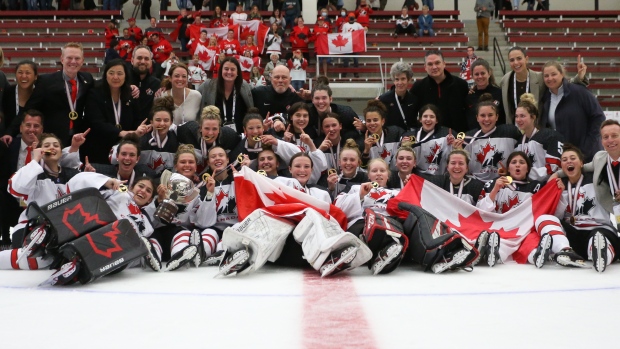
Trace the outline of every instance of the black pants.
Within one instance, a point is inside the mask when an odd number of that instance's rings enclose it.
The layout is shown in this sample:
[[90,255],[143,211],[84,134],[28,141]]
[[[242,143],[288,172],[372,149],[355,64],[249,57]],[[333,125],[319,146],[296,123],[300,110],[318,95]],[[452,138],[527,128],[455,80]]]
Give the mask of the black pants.
[[[620,239],[617,232],[611,230],[611,228],[602,226],[599,228],[591,230],[579,229],[563,221],[560,222],[565,231],[570,244],[574,251],[582,257],[588,259],[588,245],[591,237],[598,231],[602,233],[609,241],[615,251],[619,251],[620,247]],[[616,254],[614,260],[618,259],[618,254]]]
[[150,11],[152,3],[152,0],[142,0],[141,13],[141,19],[149,19],[150,21],[151,16]]

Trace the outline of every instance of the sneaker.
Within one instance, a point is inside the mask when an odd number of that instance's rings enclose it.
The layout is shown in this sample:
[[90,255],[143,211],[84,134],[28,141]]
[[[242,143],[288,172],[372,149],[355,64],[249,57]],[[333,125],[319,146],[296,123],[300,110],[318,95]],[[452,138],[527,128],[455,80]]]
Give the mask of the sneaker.
[[199,267],[206,259],[206,252],[202,240],[202,235],[200,231],[195,228],[191,233],[189,238],[190,244],[197,247],[197,252],[195,257],[190,261],[195,267]]
[[224,259],[219,268],[219,273],[214,277],[225,276],[233,276],[246,269],[251,265],[250,260],[251,250],[247,249],[238,250],[234,252],[225,254]]
[[148,254],[142,259],[142,263],[143,267],[149,266],[153,270],[159,272],[162,266],[161,261],[157,256],[155,248],[146,237],[140,237],[145,245],[147,249]]
[[594,235],[592,239],[592,258],[595,270],[600,273],[604,272],[606,268],[608,256],[607,255],[607,247],[608,243],[606,237],[602,233],[597,231]]
[[574,251],[571,247],[565,247],[559,252],[554,255],[553,258],[556,263],[562,266],[568,267],[591,268],[585,263],[585,259],[578,255]]
[[542,268],[547,260],[549,260],[549,257],[553,243],[552,237],[548,234],[543,234],[540,240],[539,244],[535,253],[533,257],[534,259],[534,263],[537,268]]
[[474,266],[478,264],[480,260],[485,259],[487,258],[488,248],[487,244],[489,235],[490,234],[486,231],[482,231],[479,235],[475,242],[474,246],[479,252],[479,254],[477,258],[472,262],[472,266]]
[[355,259],[359,247],[355,246],[347,246],[331,253],[319,270],[322,277],[338,273],[350,267],[350,263]]
[[436,263],[430,269],[435,273],[441,273],[447,270],[455,270],[462,266],[467,260],[471,253],[475,253],[474,252],[463,247],[464,248],[457,249],[453,254],[452,252],[450,256],[444,257],[444,261]]
[[500,241],[500,237],[497,231],[489,234],[487,245],[487,251],[488,253],[487,258],[487,262],[490,267],[494,266],[499,262],[501,262],[499,253]]
[[207,257],[203,263],[209,266],[221,265],[223,260],[224,260],[226,250],[220,250],[211,255]]
[[385,247],[380,251],[372,264],[370,268],[374,276],[380,273],[385,269],[387,274],[395,268],[389,268],[389,267],[399,263],[401,259],[403,250],[403,245],[397,242],[393,242]]
[[164,271],[170,271],[175,270],[185,265],[191,261],[195,256],[198,252],[198,248],[192,245],[188,245],[180,251],[175,254],[171,258],[168,262]]
[[38,286],[53,285],[70,285],[76,283],[78,280],[78,274],[81,266],[77,263],[77,259],[74,259],[69,262],[64,264],[54,273],[45,281]]

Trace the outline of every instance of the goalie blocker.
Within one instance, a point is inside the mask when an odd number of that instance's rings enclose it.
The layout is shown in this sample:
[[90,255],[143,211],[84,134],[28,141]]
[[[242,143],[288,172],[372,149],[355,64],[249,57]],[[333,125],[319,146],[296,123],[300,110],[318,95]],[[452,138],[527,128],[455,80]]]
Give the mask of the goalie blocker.
[[398,204],[399,209],[409,211],[409,214],[403,225],[404,231],[409,237],[412,248],[407,252],[406,256],[424,267],[426,272],[430,270],[436,273],[440,273],[446,270],[455,270],[466,267],[470,267],[473,261],[478,257],[479,253],[476,248],[471,245],[456,232],[422,208],[408,203],[402,202]]

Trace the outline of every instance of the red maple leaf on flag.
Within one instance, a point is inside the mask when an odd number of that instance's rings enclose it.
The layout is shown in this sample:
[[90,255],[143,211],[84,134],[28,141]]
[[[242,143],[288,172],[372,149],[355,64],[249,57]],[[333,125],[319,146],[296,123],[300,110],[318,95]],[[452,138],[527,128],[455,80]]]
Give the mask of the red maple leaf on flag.
[[250,69],[252,66],[252,64],[250,60],[241,60],[241,62],[240,63],[243,68]]
[[514,229],[507,231],[502,228],[500,229],[491,229],[495,221],[484,221],[480,215],[480,212],[476,210],[470,216],[466,217],[459,213],[457,221],[460,225],[459,227],[448,219],[444,222],[452,228],[458,231],[468,239],[475,240],[482,230],[491,231],[495,231],[499,233],[500,237],[505,239],[516,238],[519,228],[517,227]]
[[339,34],[336,38],[331,41],[332,43],[335,47],[339,47],[342,51],[342,47],[346,46],[347,42],[348,44],[348,39],[341,36],[343,35]]
[[242,29],[240,35],[241,39],[244,40],[248,37],[247,36],[251,35],[255,36],[255,31],[251,30],[250,26],[242,26]]

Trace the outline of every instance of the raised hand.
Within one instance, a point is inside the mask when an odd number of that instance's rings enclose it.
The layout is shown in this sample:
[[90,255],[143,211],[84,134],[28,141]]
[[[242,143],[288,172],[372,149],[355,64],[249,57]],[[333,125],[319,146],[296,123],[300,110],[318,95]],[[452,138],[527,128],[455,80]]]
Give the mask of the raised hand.
[[91,165],[89,161],[88,156],[85,157],[85,162],[83,172],[96,172],[96,169]]

